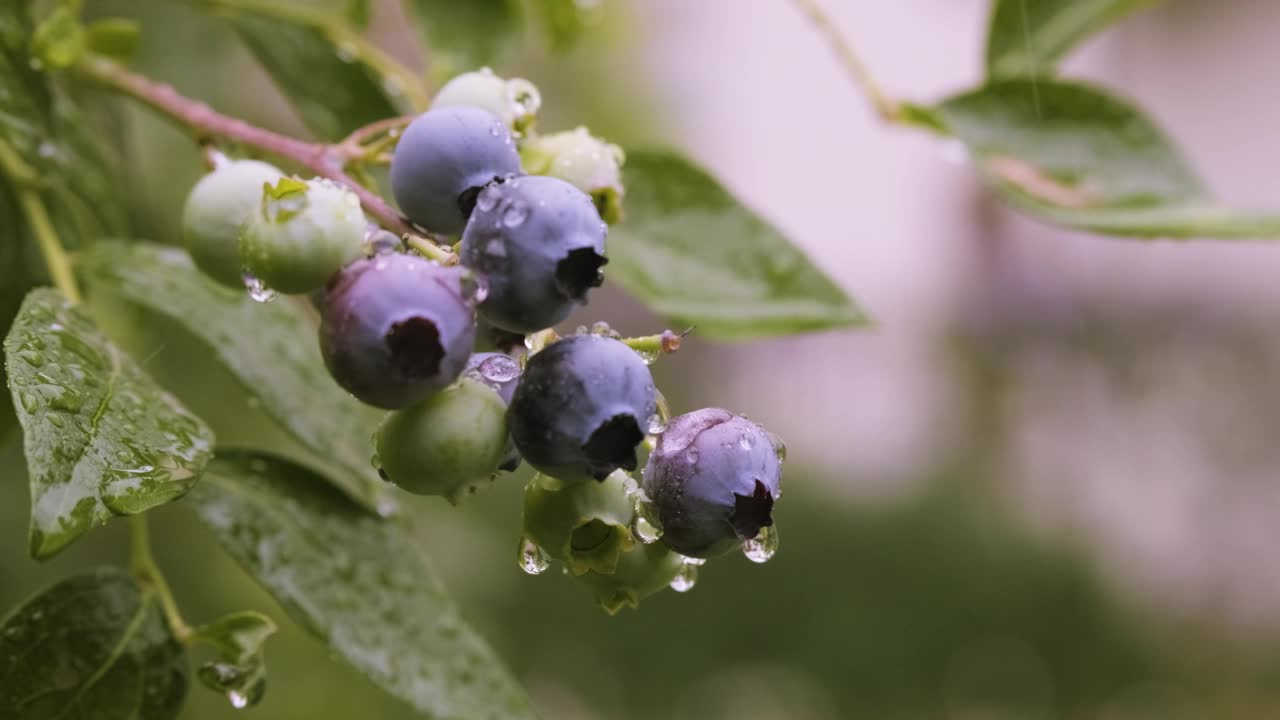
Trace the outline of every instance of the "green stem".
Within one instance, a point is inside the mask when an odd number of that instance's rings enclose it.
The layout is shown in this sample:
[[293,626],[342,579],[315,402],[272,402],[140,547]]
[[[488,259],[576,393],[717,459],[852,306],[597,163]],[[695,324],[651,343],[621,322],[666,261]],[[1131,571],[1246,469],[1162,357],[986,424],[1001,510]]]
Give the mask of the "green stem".
[[38,175],[9,144],[0,139],[0,170],[13,181],[18,201],[27,220],[55,286],[73,303],[80,303],[81,297],[70,261],[61,243],[38,189]]
[[131,571],[140,583],[152,589],[156,594],[167,622],[175,638],[184,643],[190,642],[195,632],[182,617],[167,582],[155,562],[149,541],[149,532],[146,518],[143,514],[129,517],[131,536]]
[[358,60],[373,70],[386,81],[392,84],[396,92],[403,94],[415,111],[423,111],[430,105],[430,97],[424,80],[418,75],[381,49],[362,34],[354,30],[339,18],[330,14],[287,3],[256,0],[197,0],[202,4],[227,11],[241,11],[284,20],[295,24],[308,26],[325,34],[341,51],[354,60]]
[[406,246],[416,251],[423,256],[444,265],[457,265],[459,260],[456,254],[432,241],[413,234],[409,234],[403,238]]
[[897,101],[887,96],[850,44],[820,4],[819,0],[792,0],[799,10],[805,13],[818,31],[823,36],[837,56],[846,73],[855,84],[860,87],[871,103],[877,113],[884,121],[892,123],[904,123],[905,119],[901,104]]
[[620,340],[625,344],[643,355],[655,358],[661,355],[674,353],[678,350],[684,337],[689,331],[678,334],[670,330],[664,330],[661,334],[628,338]]

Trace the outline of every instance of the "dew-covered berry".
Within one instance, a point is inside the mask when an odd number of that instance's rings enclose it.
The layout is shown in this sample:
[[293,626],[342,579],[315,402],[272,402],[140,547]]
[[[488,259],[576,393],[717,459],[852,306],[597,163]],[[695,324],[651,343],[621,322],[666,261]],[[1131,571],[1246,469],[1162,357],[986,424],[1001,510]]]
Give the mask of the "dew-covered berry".
[[682,555],[703,559],[715,556],[756,537],[773,524],[772,509],[780,493],[781,464],[775,442],[768,432],[752,421],[719,408],[707,408],[676,417],[668,423],[645,467],[642,487],[661,528],[661,542]]
[[425,259],[404,254],[390,253],[357,260],[336,274],[327,287],[320,329],[321,351],[329,371],[339,385],[367,404],[391,410],[411,405],[451,384],[462,373],[474,345],[474,313],[468,294],[469,272],[457,267],[441,267]]
[[669,586],[685,568],[686,560],[660,543],[637,544],[620,555],[614,573],[606,574],[590,571],[578,577],[593,590],[596,602],[611,615],[626,607],[637,608],[640,600]]
[[239,252],[239,234],[244,223],[260,206],[264,185],[273,185],[284,175],[279,169],[267,163],[254,160],[234,160],[221,165],[198,181],[188,195],[182,212],[182,228],[185,244],[197,267],[220,284],[239,289],[243,288],[242,263]]
[[[499,395],[504,407],[508,406],[519,383],[521,371],[518,361],[508,355],[497,352],[479,352],[471,355],[464,370],[464,376],[474,379],[492,388]],[[521,457],[513,442],[508,438],[507,447],[499,467],[503,471],[513,471],[520,465]]]
[[580,575],[590,570],[606,574],[614,572],[620,555],[631,548],[634,543],[630,529],[634,514],[634,503],[627,491],[627,485],[633,482],[624,472],[614,471],[602,482],[580,483],[562,488],[557,481],[541,475],[535,476],[526,487],[524,497],[524,536],[542,548],[551,558],[562,561],[573,574]]
[[389,414],[375,435],[375,445],[379,467],[384,477],[406,491],[417,494],[442,496],[453,502],[492,478],[498,470],[508,443],[504,404],[493,389],[469,377],[462,377],[457,382],[417,403]]
[[463,106],[484,109],[500,119],[515,137],[522,137],[533,127],[541,101],[538,89],[529,81],[519,78],[505,79],[495,74],[488,67],[481,70],[463,73],[448,81],[437,93],[432,101],[431,109]]
[[460,260],[486,279],[487,294],[477,309],[493,325],[509,331],[527,333],[545,329],[565,319],[576,305],[586,303],[588,290],[601,284],[607,228],[584,192],[557,178],[530,175],[490,186],[482,192],[461,241]]
[[624,192],[621,171],[625,156],[621,148],[591,135],[585,126],[573,130],[530,138],[521,148],[522,163],[526,172],[533,175],[548,175],[565,180],[589,195],[602,219],[613,225],[622,218],[622,200]]
[[616,469],[634,470],[637,465],[636,451],[656,410],[655,386],[648,368],[635,352],[618,340],[598,335],[577,335],[560,340],[531,356],[508,410],[508,425],[517,448],[530,466],[567,484],[603,479]]
[[489,112],[475,107],[457,106],[432,109],[414,119],[404,131],[393,154],[390,170],[392,191],[401,211],[416,224],[432,232],[453,235],[462,231],[482,189],[494,181],[520,172],[520,160],[510,132],[500,119]]
[[240,235],[239,250],[244,270],[272,289],[286,293],[307,293],[324,286],[327,280],[346,264],[362,254],[367,223],[356,194],[329,180],[318,178],[306,181],[288,177],[260,189],[260,206],[245,222]]

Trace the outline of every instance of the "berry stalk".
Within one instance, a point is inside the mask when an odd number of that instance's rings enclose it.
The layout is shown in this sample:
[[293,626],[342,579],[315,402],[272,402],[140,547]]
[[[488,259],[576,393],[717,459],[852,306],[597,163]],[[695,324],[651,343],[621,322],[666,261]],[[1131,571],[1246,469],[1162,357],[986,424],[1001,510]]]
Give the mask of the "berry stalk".
[[112,60],[98,55],[89,54],[75,67],[81,75],[129,96],[191,129],[199,138],[216,137],[247,145],[288,160],[320,176],[344,185],[357,195],[366,211],[388,229],[401,235],[415,232],[396,211],[380,197],[353,179],[343,168],[344,156],[337,146],[304,141],[252,125],[242,120],[218,112],[203,102],[184,96],[171,86],[154,80],[135,72]]

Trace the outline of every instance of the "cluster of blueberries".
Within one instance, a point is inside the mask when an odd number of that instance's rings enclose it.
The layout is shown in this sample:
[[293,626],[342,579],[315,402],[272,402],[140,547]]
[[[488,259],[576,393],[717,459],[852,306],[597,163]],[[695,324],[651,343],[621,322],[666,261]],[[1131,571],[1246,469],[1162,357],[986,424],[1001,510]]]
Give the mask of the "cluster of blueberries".
[[[183,213],[186,244],[197,266],[214,279],[266,301],[276,292],[313,295],[321,311],[320,350],[333,379],[361,402],[390,411],[374,437],[375,463],[383,478],[412,493],[443,496],[452,502],[524,461],[538,471],[526,488],[519,564],[531,574],[544,571],[552,558],[593,587],[598,602],[612,613],[667,585],[681,591],[691,588],[699,565],[738,546],[754,561],[766,561],[777,545],[771,512],[779,493],[783,446],[777,438],[746,418],[712,407],[669,419],[647,365],[657,353],[640,353],[602,323],[562,338],[551,331],[602,282],[608,225],[621,219],[621,151],[580,129],[548,136],[532,132],[539,94],[526,80],[505,80],[486,70],[460,75],[442,88],[428,111],[412,120],[399,136],[389,165],[391,188],[400,210],[422,235],[399,238],[370,226],[355,193],[329,180],[291,177],[255,159],[223,162],[194,186]],[[510,337],[524,335],[527,351],[519,358],[499,352],[476,352],[477,319]],[[639,484],[633,478],[642,445],[649,451]],[[460,237],[452,252],[438,242]]]

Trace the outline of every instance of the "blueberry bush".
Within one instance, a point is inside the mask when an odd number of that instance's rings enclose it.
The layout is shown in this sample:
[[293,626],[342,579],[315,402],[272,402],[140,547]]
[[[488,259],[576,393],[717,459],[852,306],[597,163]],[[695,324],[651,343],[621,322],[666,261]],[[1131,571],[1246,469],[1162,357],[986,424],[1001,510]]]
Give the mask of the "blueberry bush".
[[[88,17],[80,1],[9,1],[0,9],[0,306],[8,397],[0,410],[0,443],[21,440],[30,486],[29,556],[45,562],[119,517],[129,524],[130,548],[124,563],[67,577],[16,607],[0,623],[0,718],[173,718],[200,684],[242,709],[263,699],[274,620],[256,609],[191,619],[152,554],[146,512],[170,502],[186,505],[233,559],[298,623],[382,690],[429,718],[533,718],[535,709],[500,657],[433,576],[403,505],[407,493],[459,504],[491,486],[523,485],[523,526],[509,528],[514,567],[535,575],[555,566],[610,615],[662,590],[689,591],[703,565],[735,551],[760,564],[778,550],[785,444],[757,419],[712,406],[673,416],[649,366],[689,342],[737,340],[858,327],[868,319],[800,250],[695,164],[670,149],[618,146],[584,128],[544,128],[538,113],[556,102],[527,80],[495,74],[531,22],[558,49],[588,31],[588,3],[414,0],[402,3],[431,56],[429,77],[417,76],[367,39],[368,1],[352,0],[333,12],[283,0],[189,0],[198,21],[230,28],[291,103],[307,132],[298,138],[227,115],[130,67],[129,54],[145,28],[129,18]],[[993,2],[984,85],[930,104],[895,101],[877,86],[815,0],[795,0],[886,122],[962,143],[978,174],[1009,205],[1048,224],[1121,237],[1267,237],[1280,235],[1280,215],[1227,208],[1213,199],[1160,130],[1133,104],[1107,90],[1057,75],[1053,64],[1084,38],[1149,2]],[[145,106],[190,134],[208,166],[181,208],[181,238],[135,240],[121,194],[119,141],[84,108],[105,99]],[[110,319],[120,304],[150,312],[201,344],[204,358],[245,388],[269,431],[237,431],[235,418],[204,419],[186,406],[205,380],[199,372],[163,386],[127,348],[130,329]],[[617,285],[671,323],[647,335],[623,336],[602,319],[572,329],[561,326],[605,282]]]

